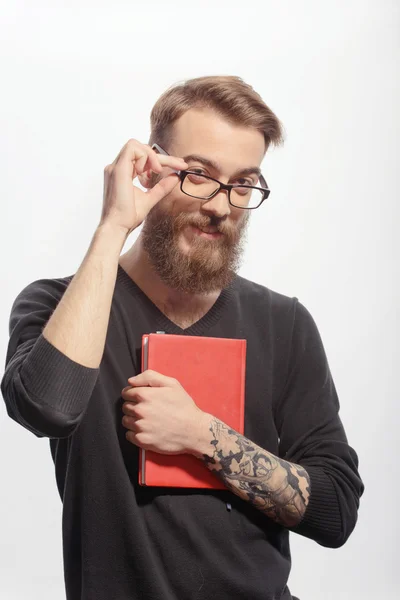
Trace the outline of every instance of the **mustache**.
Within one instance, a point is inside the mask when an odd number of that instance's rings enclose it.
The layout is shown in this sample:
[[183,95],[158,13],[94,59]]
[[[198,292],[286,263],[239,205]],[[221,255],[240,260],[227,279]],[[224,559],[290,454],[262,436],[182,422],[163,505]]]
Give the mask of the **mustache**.
[[221,219],[213,216],[209,217],[203,216],[205,217],[199,216],[193,219],[193,216],[185,215],[184,216],[180,215],[179,222],[177,223],[178,227],[178,231],[189,225],[202,229],[206,228],[211,227],[216,230],[216,231],[225,235],[228,237],[235,237],[237,234],[237,227],[229,223],[225,219]]

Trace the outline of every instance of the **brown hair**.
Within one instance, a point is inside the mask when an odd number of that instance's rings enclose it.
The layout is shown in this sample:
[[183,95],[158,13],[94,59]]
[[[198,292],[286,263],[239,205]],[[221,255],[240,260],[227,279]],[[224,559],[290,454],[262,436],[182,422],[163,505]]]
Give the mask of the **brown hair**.
[[166,145],[171,138],[173,123],[190,108],[207,108],[212,109],[233,123],[238,125],[251,127],[263,134],[267,150],[270,145],[278,146],[284,143],[283,125],[272,111],[264,102],[259,94],[239,77],[235,76],[207,76],[192,79],[173,85],[164,92],[153,107],[150,118],[151,126],[150,145],[155,142]]

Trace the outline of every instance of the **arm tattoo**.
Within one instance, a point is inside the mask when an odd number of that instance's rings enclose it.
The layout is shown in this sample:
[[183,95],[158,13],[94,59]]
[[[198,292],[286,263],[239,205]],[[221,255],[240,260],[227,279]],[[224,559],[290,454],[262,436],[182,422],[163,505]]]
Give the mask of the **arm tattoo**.
[[294,526],[299,523],[303,516],[309,499],[310,491],[310,479],[305,469],[299,465],[281,459],[258,446],[214,417],[211,422],[210,431],[212,435],[210,454],[203,454],[203,459],[208,468],[221,478],[227,487],[238,496],[254,505],[259,510],[278,523],[287,527]]

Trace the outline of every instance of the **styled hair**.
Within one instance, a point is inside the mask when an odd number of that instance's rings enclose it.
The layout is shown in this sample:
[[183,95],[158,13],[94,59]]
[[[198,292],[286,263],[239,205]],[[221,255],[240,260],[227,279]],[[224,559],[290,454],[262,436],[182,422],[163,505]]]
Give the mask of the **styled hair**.
[[200,109],[205,108],[211,109],[234,124],[255,129],[264,136],[266,152],[270,145],[277,146],[284,144],[283,125],[254,89],[237,76],[206,76],[192,79],[173,85],[162,94],[152,109],[150,117],[151,129],[149,144],[156,142],[165,147],[172,138],[172,127],[175,121],[188,110],[194,108]]

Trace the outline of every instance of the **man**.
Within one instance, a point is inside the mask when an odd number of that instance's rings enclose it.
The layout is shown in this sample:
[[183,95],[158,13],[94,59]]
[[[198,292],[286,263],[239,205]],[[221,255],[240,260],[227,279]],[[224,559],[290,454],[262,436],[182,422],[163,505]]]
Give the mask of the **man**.
[[[205,77],[189,81],[166,91],[152,110],[149,146],[131,138],[111,165],[106,166],[102,215],[86,256],[74,277],[34,281],[21,292],[12,307],[6,369],[1,386],[9,416],[39,437],[49,437],[63,509],[63,544],[67,600],[175,600],[200,599],[287,600],[292,598],[287,585],[290,568],[289,531],[296,532],[332,549],[344,545],[355,525],[363,484],[358,473],[358,458],[348,443],[338,412],[339,403],[319,333],[309,311],[295,298],[290,298],[236,275],[250,212],[262,219],[262,206],[270,191],[259,167],[269,146],[282,142],[282,128],[276,116],[252,88],[236,77]],[[245,435],[240,435],[210,414],[202,412],[178,382],[161,373],[140,370],[141,335],[158,330],[173,334],[247,339]],[[162,453],[191,453],[226,484],[226,491],[149,488],[138,486],[138,447]],[[145,222],[136,243],[120,257],[127,235]],[[147,192],[131,184],[137,175]]]

